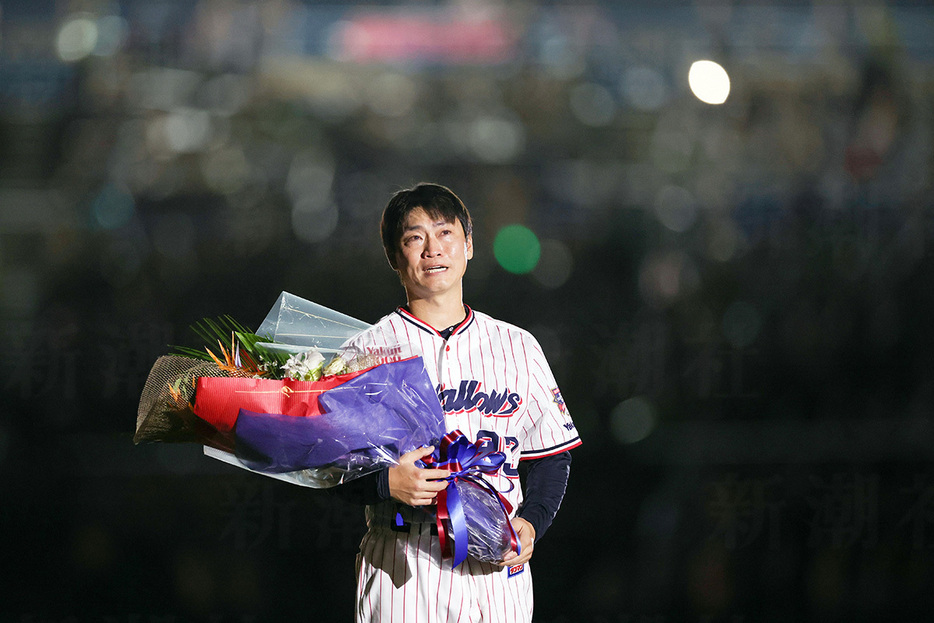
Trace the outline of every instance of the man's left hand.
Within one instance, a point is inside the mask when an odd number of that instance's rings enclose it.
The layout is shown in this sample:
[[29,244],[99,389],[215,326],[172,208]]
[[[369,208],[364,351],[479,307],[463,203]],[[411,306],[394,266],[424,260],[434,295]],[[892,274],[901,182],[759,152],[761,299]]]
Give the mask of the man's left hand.
[[513,550],[506,554],[503,561],[499,566],[507,566],[511,567],[517,565],[527,562],[531,557],[534,549],[535,533],[534,527],[527,521],[519,517],[512,518],[512,524],[517,534],[520,545],[520,554],[516,554]]

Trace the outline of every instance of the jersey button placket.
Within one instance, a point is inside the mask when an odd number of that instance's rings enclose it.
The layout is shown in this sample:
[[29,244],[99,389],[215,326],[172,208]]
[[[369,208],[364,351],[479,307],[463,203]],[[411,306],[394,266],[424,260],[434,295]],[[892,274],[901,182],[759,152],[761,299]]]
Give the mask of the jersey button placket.
[[443,340],[439,353],[437,361],[437,377],[441,393],[450,386],[450,380],[448,372],[447,358],[446,354],[450,348],[446,340]]
[[[449,362],[451,355],[450,338],[444,341],[439,358],[439,380],[442,385],[442,388],[447,389],[453,387],[456,389],[456,384],[450,375],[451,366]],[[450,414],[446,413],[445,415],[449,430],[458,428],[457,414]]]

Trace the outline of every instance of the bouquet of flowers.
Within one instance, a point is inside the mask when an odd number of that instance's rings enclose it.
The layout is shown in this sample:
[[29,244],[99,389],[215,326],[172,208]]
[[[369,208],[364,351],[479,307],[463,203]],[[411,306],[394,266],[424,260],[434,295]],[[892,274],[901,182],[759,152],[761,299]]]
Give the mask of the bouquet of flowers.
[[508,516],[511,511],[507,502],[481,475],[497,471],[505,457],[500,453],[483,452],[456,431],[445,434],[444,413],[420,357],[398,358],[398,348],[391,362],[373,353],[353,353],[340,346],[368,324],[284,292],[255,334],[229,317],[203,321],[193,327],[206,344],[204,350],[176,347],[177,354],[160,357],[152,368],[140,400],[134,441],[191,442],[204,444],[206,454],[245,469],[314,488],[331,487],[398,462],[401,454],[430,444],[438,449],[425,462],[452,468],[448,489],[440,496],[437,517],[439,534],[459,565],[468,553],[481,560],[500,561],[508,550],[519,548]]

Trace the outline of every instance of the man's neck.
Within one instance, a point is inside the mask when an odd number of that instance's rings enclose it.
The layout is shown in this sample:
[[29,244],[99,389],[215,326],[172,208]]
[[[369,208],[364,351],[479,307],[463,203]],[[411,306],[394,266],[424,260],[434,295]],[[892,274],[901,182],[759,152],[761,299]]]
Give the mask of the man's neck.
[[435,299],[421,299],[409,300],[408,309],[412,314],[435,329],[440,331],[451,326],[458,324],[466,318],[466,311],[462,299],[458,298],[447,301],[439,301]]

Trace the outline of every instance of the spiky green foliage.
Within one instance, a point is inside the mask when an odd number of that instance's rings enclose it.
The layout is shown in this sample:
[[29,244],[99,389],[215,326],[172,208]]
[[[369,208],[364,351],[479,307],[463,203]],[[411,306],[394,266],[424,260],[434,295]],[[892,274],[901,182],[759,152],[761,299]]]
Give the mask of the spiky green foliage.
[[[260,370],[264,362],[281,366],[289,356],[261,347],[260,342],[273,342],[270,338],[258,335],[227,314],[216,319],[206,318],[190,326],[192,330],[203,343],[202,349],[182,346],[171,346],[175,354],[208,361],[225,360],[227,364],[232,364],[234,360],[239,359],[238,366],[250,371]],[[214,354],[219,348],[221,356]]]

